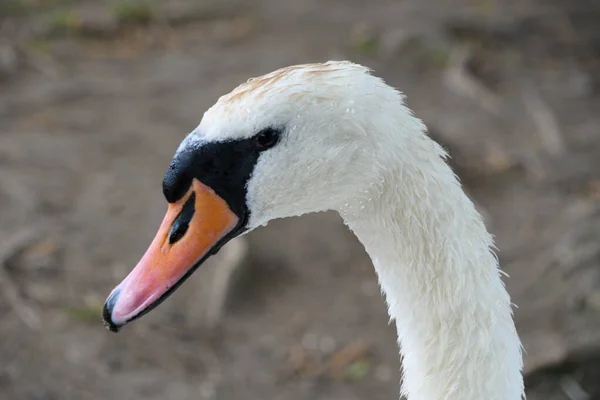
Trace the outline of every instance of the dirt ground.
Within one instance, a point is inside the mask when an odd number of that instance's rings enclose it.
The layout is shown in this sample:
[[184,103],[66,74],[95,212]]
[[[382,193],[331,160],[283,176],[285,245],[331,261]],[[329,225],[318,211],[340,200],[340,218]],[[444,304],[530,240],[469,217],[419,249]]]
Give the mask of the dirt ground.
[[600,142],[600,4],[596,1],[395,0],[215,1],[124,2],[45,0],[3,0],[0,4],[0,352],[0,398],[25,400],[128,399],[397,399],[400,376],[397,346],[368,256],[337,215],[325,213],[275,222],[247,236],[248,250],[234,276],[224,310],[215,327],[209,327],[204,317],[213,272],[226,261],[227,249],[195,274],[174,296],[149,315],[115,335],[103,328],[99,310],[109,291],[134,267],[155,233],[166,207],[161,190],[162,176],[180,140],[197,125],[204,111],[220,96],[247,79],[290,64],[347,58],[366,65],[407,94],[409,105],[430,127],[432,136],[451,151],[452,162],[497,239],[502,266],[511,277],[505,280],[516,305],[517,326],[524,342],[528,399],[600,399]]

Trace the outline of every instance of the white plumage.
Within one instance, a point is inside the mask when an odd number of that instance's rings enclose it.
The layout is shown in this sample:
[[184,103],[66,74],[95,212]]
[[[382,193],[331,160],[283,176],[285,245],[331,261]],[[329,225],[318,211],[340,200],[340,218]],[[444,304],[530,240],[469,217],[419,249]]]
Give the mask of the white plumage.
[[427,136],[425,126],[406,106],[400,93],[369,73],[368,69],[347,61],[288,67],[249,81],[222,98],[206,112],[198,128],[185,139],[180,149],[206,141],[222,141],[247,137],[268,126],[286,126],[283,142],[260,158],[247,187],[247,202],[250,212],[249,229],[263,225],[272,219],[325,210],[337,210],[365,247],[372,259],[387,301],[390,316],[395,320],[403,359],[403,393],[411,400],[517,400],[523,397],[521,345],[513,322],[510,299],[501,279],[497,259],[492,251],[493,241],[480,216],[445,161],[446,152]]

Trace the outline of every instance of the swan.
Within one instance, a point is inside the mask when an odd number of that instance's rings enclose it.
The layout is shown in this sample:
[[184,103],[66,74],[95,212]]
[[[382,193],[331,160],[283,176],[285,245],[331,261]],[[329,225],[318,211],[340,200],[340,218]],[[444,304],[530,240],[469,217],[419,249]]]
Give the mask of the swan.
[[182,140],[163,178],[163,192],[169,207],[153,241],[135,268],[108,296],[102,313],[106,326],[114,332],[153,309],[173,292],[199,266],[229,240],[264,225],[273,219],[335,209],[366,249],[375,268],[391,320],[395,321],[402,360],[401,394],[412,400],[516,400],[524,397],[521,344],[513,320],[511,300],[502,280],[492,236],[446,161],[447,152],[427,135],[426,127],[407,107],[403,94],[372,74],[369,68],[347,61],[330,61],[326,63],[290,66],[247,81],[222,97],[206,111],[198,126]]

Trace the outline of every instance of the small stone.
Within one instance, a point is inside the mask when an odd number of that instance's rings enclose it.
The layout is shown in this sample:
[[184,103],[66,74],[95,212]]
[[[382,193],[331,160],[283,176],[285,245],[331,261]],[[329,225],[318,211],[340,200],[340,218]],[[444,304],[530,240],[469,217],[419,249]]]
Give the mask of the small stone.
[[319,346],[319,339],[317,335],[313,333],[306,333],[303,337],[301,342],[303,347],[308,350],[317,350]]
[[511,157],[505,150],[500,148],[496,146],[493,146],[488,149],[485,159],[485,163],[490,173],[500,173],[505,172],[514,166],[515,162]]
[[320,339],[319,344],[319,349],[322,353],[326,354],[330,354],[331,353],[335,350],[336,344],[335,340],[331,337],[329,336],[325,336]]

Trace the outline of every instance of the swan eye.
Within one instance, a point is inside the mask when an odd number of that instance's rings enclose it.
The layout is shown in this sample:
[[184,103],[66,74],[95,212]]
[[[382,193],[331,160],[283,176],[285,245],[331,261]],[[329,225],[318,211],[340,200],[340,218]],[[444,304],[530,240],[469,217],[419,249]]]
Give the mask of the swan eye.
[[280,132],[272,128],[266,128],[257,134],[255,138],[256,145],[259,150],[266,150],[276,145],[278,141],[280,136]]

